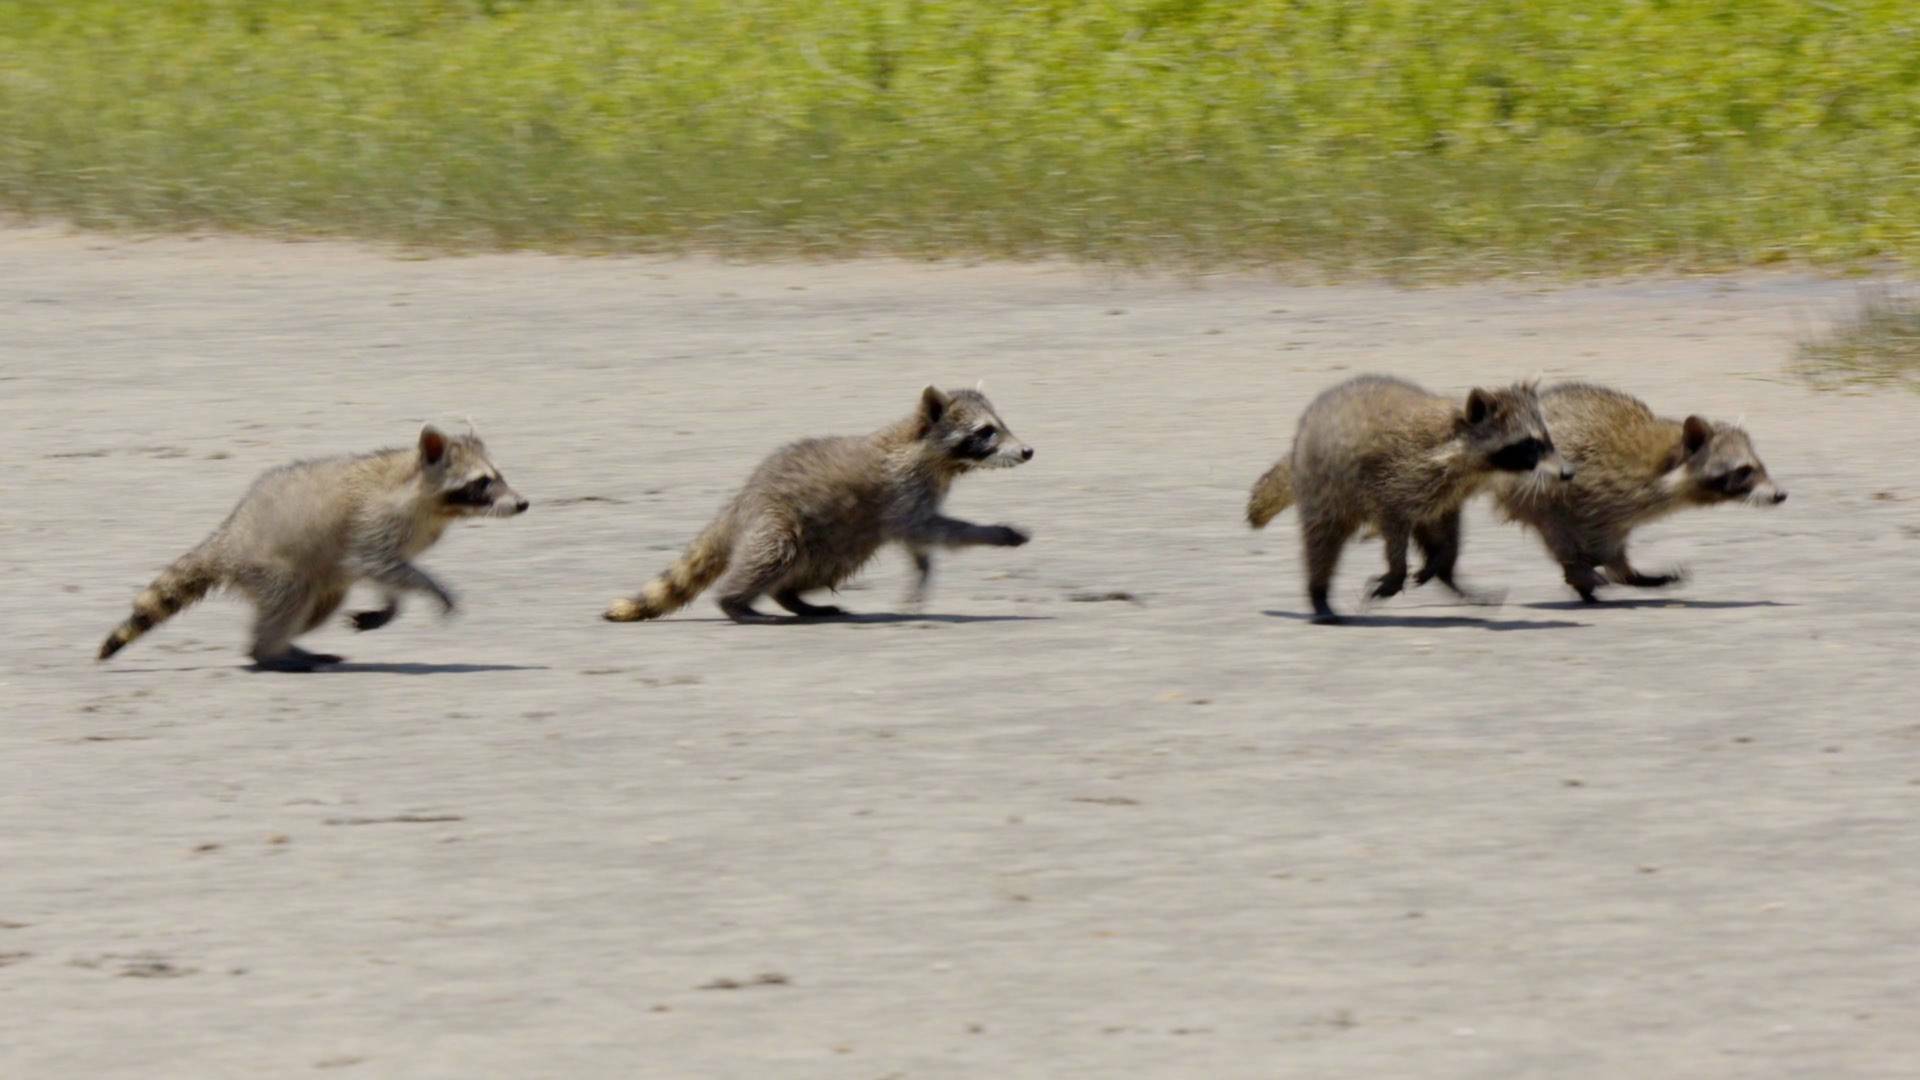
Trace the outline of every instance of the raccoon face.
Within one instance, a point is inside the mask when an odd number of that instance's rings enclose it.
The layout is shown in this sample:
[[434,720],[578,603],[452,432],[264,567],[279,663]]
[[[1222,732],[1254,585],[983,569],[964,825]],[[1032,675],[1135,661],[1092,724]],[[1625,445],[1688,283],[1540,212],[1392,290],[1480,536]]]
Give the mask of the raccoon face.
[[1683,425],[1682,447],[1684,478],[1696,502],[1711,504],[1740,501],[1759,506],[1773,506],[1785,501],[1788,493],[1774,484],[1744,431],[1731,425],[1716,425],[1696,415],[1688,417]]
[[436,513],[449,517],[510,517],[526,511],[531,504],[511,488],[488,458],[484,446],[476,435],[449,437],[430,425],[421,431],[419,451],[427,482],[434,491]]
[[1009,468],[1031,460],[1036,451],[1016,438],[999,417],[983,394],[976,390],[943,391],[930,385],[923,392],[920,407],[924,438],[938,449],[947,467],[958,473],[979,468]]
[[1458,420],[1470,448],[1485,459],[1491,469],[1520,479],[1565,481],[1573,479],[1575,470],[1557,451],[1542,415],[1534,388],[1530,385],[1519,384],[1502,390],[1473,389]]

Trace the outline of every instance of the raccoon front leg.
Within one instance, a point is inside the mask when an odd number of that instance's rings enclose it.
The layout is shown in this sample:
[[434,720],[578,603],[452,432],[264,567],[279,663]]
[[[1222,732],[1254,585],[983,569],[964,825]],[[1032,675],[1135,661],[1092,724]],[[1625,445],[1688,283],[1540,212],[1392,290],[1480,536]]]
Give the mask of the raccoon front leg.
[[924,548],[911,546],[908,550],[913,564],[915,575],[908,597],[908,603],[916,607],[924,603],[929,593],[933,566],[932,554]]
[[915,528],[910,541],[917,547],[1003,546],[1010,547],[1022,546],[1030,540],[1029,535],[1015,528],[1005,525],[983,526],[939,515],[933,515]]
[[398,615],[400,604],[398,592],[388,591],[384,595],[383,606],[377,609],[370,609],[353,612],[349,617],[349,622],[356,631],[364,632],[374,630],[384,626]]
[[1402,592],[1408,570],[1407,558],[1412,529],[1409,523],[1393,519],[1379,521],[1379,528],[1386,547],[1387,573],[1377,580],[1369,595],[1375,599],[1385,599]]
[[1674,569],[1658,574],[1650,575],[1641,573],[1631,566],[1623,546],[1605,564],[1608,576],[1615,583],[1628,586],[1644,588],[1659,588],[1685,581],[1684,570]]
[[396,558],[390,561],[362,567],[362,576],[386,589],[390,594],[400,592],[419,592],[432,596],[440,603],[444,615],[452,615],[457,608],[452,594],[431,576],[413,564],[402,559]]

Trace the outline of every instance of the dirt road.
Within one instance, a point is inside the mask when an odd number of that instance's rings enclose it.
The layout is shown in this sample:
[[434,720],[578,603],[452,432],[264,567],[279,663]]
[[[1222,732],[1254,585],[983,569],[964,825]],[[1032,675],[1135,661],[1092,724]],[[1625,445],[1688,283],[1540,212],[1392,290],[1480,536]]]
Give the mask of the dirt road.
[[[8,509],[0,518],[7,632],[0,646],[0,1075],[511,1077],[1896,1077],[1920,1063],[1920,709],[1917,705],[1920,399],[1813,393],[1782,371],[1795,334],[1843,308],[1852,286],[1778,277],[1531,288],[1289,288],[1255,280],[1105,280],[1055,268],[821,267],[503,257],[408,262],[337,245],[115,240],[31,230],[0,233],[0,420]],[[1507,601],[1483,610],[1419,589],[1345,629],[1307,626],[1293,515],[1256,535],[1240,524],[1244,494],[1318,388],[1358,370],[1390,370],[1448,390],[1542,372],[1615,382],[1672,414],[1743,415],[1789,503],[1682,515],[1640,537],[1639,562],[1694,571],[1669,602],[1577,606],[1535,540],[1474,510],[1462,573]],[[872,429],[909,409],[921,385],[979,380],[1038,459],[958,486],[955,513],[1032,527],[1032,545],[947,558],[925,618],[741,629],[703,602],[666,623],[608,626],[598,612],[665,564],[765,450],[794,435]],[[210,600],[101,666],[92,652],[152,574],[215,525],[256,471],[292,458],[409,440],[422,420],[472,417],[532,512],[459,530],[426,558],[466,605],[450,623],[417,606],[377,635],[332,628],[305,640],[356,662],[305,678],[246,671],[242,605]],[[862,613],[900,613],[905,559],[887,557],[842,602]],[[1349,611],[1380,561],[1377,543],[1350,550],[1335,594]]]

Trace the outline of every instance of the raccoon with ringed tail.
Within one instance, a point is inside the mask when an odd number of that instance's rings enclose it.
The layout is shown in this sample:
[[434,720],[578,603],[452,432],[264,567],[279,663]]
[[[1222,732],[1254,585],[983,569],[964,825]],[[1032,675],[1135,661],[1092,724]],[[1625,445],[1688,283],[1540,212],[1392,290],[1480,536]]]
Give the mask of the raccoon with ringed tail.
[[1744,429],[1692,415],[1680,421],[1660,418],[1642,401],[1620,391],[1575,381],[1553,386],[1540,393],[1541,407],[1563,451],[1578,471],[1573,484],[1557,486],[1504,485],[1495,493],[1499,509],[1507,517],[1537,531],[1563,571],[1565,581],[1588,603],[1598,602],[1594,590],[1607,583],[1655,589],[1684,579],[1677,569],[1649,575],[1636,570],[1627,559],[1627,539],[1634,528],[1684,508],[1740,502],[1769,508],[1785,501],[1788,493],[1774,484]]
[[1253,485],[1247,508],[1248,524],[1260,529],[1290,505],[1298,505],[1314,622],[1339,622],[1328,601],[1331,580],[1344,546],[1362,526],[1372,527],[1386,542],[1387,573],[1373,583],[1372,598],[1392,597],[1404,588],[1409,542],[1419,547],[1424,560],[1414,584],[1436,579],[1460,595],[1469,595],[1453,580],[1460,547],[1460,508],[1496,475],[1534,474],[1543,483],[1564,483],[1574,472],[1559,456],[1531,385],[1472,390],[1462,406],[1399,378],[1363,374],[1320,393],[1302,414],[1292,449]]
[[955,478],[975,470],[1012,467],[1032,460],[1035,450],[1017,439],[979,390],[945,391],[929,385],[911,415],[870,435],[804,439],[779,449],[762,461],[742,488],[677,561],[634,596],[615,600],[603,614],[608,621],[627,622],[658,618],[685,606],[718,580],[719,606],[736,623],[776,623],[784,620],[754,610],[754,601],[765,594],[794,615],[806,619],[843,616],[841,608],[810,603],[802,593],[834,588],[855,574],[885,543],[899,543],[909,551],[917,573],[916,594],[924,594],[935,549],[985,545],[1015,547],[1027,543],[1027,533],[1005,525],[980,526],[942,515],[941,507]]
[[294,638],[320,626],[342,605],[352,584],[363,581],[379,586],[384,595],[383,607],[354,613],[349,620],[358,631],[376,630],[397,616],[402,593],[431,595],[449,615],[456,605],[451,592],[411,561],[436,542],[449,525],[462,518],[514,516],[528,510],[529,502],[507,485],[477,435],[450,436],[428,424],[414,446],[290,463],[261,474],[218,529],[161,573],[134,601],[132,614],[103,641],[97,657],[103,661],[210,592],[223,587],[242,592],[256,608],[250,656],[262,670],[303,671],[344,661],[341,656],[308,652],[293,644]]

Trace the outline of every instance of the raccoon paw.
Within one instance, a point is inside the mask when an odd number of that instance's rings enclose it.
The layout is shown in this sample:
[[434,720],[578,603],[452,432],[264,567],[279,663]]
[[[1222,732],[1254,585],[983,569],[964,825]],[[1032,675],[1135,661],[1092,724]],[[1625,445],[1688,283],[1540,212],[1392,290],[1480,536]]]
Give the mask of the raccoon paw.
[[1369,595],[1374,599],[1385,599],[1399,594],[1403,589],[1405,581],[1404,575],[1387,575],[1375,580],[1374,586]]
[[397,614],[397,606],[390,606],[386,608],[357,611],[350,614],[349,622],[356,631],[363,632],[378,629],[388,624]]
[[1030,535],[1016,528],[1004,525],[992,527],[993,535],[989,542],[994,546],[1019,547],[1029,542]]

